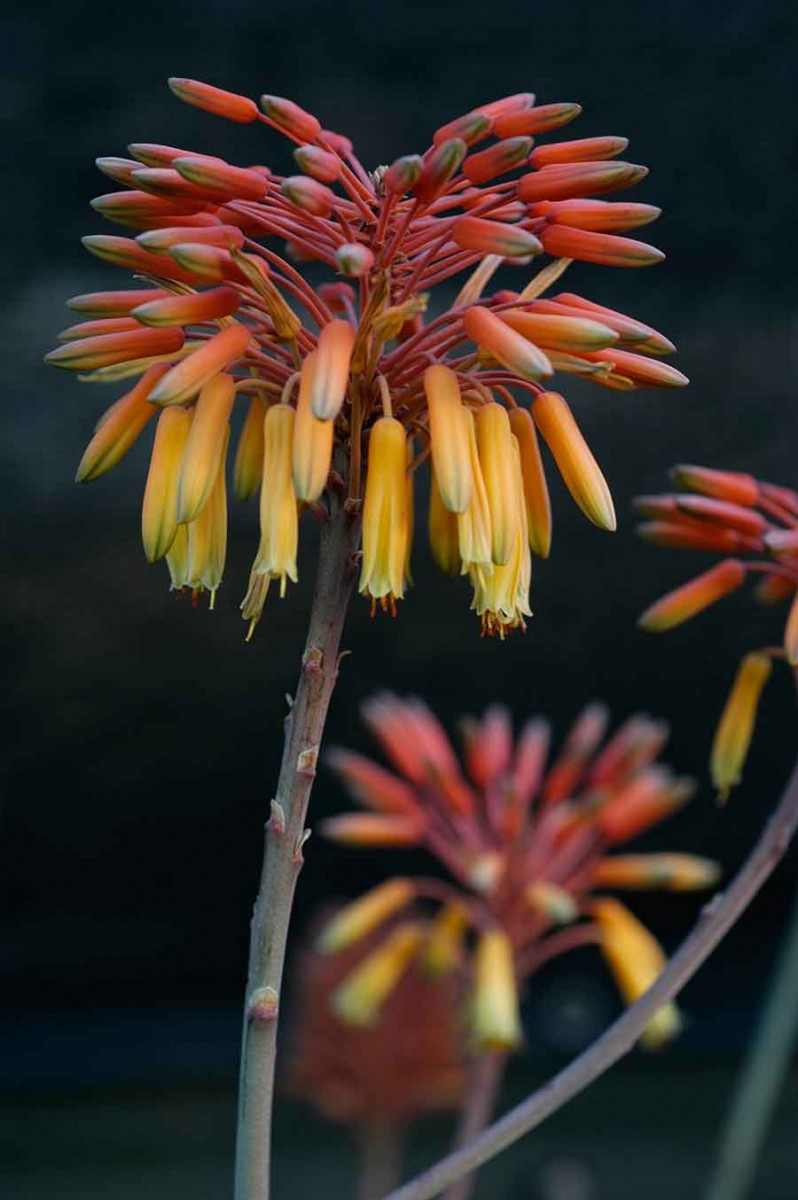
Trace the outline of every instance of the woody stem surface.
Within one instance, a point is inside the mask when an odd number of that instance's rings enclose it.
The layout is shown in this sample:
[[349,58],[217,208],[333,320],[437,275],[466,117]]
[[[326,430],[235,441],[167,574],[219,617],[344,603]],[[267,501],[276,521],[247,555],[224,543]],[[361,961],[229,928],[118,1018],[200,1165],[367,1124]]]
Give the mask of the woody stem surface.
[[268,1200],[270,1188],[270,1144],[280,993],[287,936],[297,877],[302,866],[306,814],[328,708],[338,673],[340,639],[354,580],[353,557],[360,537],[357,511],[333,498],[330,516],[321,529],[318,570],[305,648],[293,706],[286,720],[284,749],[276,792],[266,829],[263,868],[252,920],[240,1076],[235,1185],[235,1200]]
[[732,882],[705,907],[696,925],[652,987],[576,1060],[464,1147],[451,1154],[391,1194],[386,1200],[432,1200],[461,1178],[481,1166],[536,1127],[582,1091],[632,1049],[657,1011],[682,990],[758,893],[787,850],[798,825],[798,767],[797,763],[782,797],[754,849]]

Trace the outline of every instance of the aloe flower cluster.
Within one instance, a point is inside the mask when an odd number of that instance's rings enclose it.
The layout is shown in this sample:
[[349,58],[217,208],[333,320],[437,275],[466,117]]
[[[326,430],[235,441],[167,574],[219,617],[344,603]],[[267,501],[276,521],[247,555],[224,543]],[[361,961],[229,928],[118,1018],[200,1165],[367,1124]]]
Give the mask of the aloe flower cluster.
[[[100,158],[99,168],[121,187],[92,201],[97,213],[131,230],[130,236],[92,235],[83,240],[90,253],[133,274],[136,287],[77,296],[68,302],[81,321],[65,331],[48,360],[93,381],[136,381],[102,416],[78,470],[78,480],[94,480],[119,462],[151,421],[156,425],[141,519],[147,559],[166,559],[173,588],[215,594],[223,575],[227,524],[226,459],[236,400],[247,406],[235,449],[232,482],[238,498],[260,495],[260,541],[243,610],[250,623],[259,619],[272,580],[283,594],[296,577],[299,516],[307,508],[323,519],[335,497],[363,516],[360,590],[374,605],[393,611],[410,582],[414,478],[426,461],[432,474],[429,531],[434,557],[446,572],[470,577],[474,607],[488,633],[522,628],[530,610],[531,553],[549,554],[552,516],[538,442],[541,434],[577,503],[597,526],[614,529],[615,518],[608,488],[563,396],[548,389],[554,372],[584,376],[605,388],[680,387],[686,378],[662,360],[674,346],[649,326],[570,291],[542,298],[572,260],[634,268],[659,262],[661,252],[626,234],[658,217],[657,207],[599,199],[641,181],[647,169],[616,159],[628,145],[623,137],[595,137],[538,145],[536,139],[567,124],[581,112],[575,103],[539,104],[527,92],[484,105],[436,130],[428,149],[367,172],[348,141],[288,99],[266,95],[260,102],[192,80],[172,79],[171,90],[189,104],[240,124],[267,125],[293,144],[294,174],[282,175],[260,162],[242,167],[213,156],[161,144],[136,143],[123,158]],[[487,290],[500,265],[543,267],[515,290]],[[460,288],[450,307],[428,318],[432,289],[458,278]],[[325,265],[332,278],[314,288],[300,270],[308,261]]]
[[[583,943],[598,943],[626,1001],[631,1003],[646,991],[665,965],[665,954],[657,941],[624,904],[600,890],[657,889],[677,891],[710,886],[718,876],[714,862],[678,853],[614,853],[615,849],[678,810],[693,794],[693,781],[676,777],[656,760],[668,736],[668,726],[642,714],[633,715],[607,741],[608,713],[601,704],[591,704],[576,720],[556,757],[547,766],[550,726],[541,717],[529,720],[515,741],[508,712],[499,706],[463,723],[464,769],[440,723],[422,702],[381,695],[364,705],[364,717],[389,762],[390,769],[346,749],[332,752],[331,764],[366,811],[333,817],[324,824],[326,835],[343,844],[362,847],[424,847],[445,869],[450,879],[393,878],[337,913],[323,932],[319,948],[330,953],[352,944],[421,900],[437,906],[431,933],[412,947],[379,946],[354,975],[340,985],[335,1004],[354,1024],[374,1021],[387,990],[418,955],[441,971],[457,967],[467,945],[473,948],[471,1022],[474,1044],[484,1049],[513,1049],[522,1040],[517,998],[520,985],[544,962]],[[675,1008],[666,1006],[647,1031],[647,1042],[657,1045],[679,1028]]]
[[794,671],[798,666],[798,492],[753,478],[750,474],[682,464],[672,471],[673,482],[682,490],[667,494],[639,497],[634,504],[645,520],[638,533],[650,544],[724,555],[719,563],[658,600],[639,618],[641,627],[651,632],[664,632],[676,627],[741,587],[749,577],[756,577],[755,598],[762,604],[788,604],[788,613],[780,645],[761,648],[746,654],[739,666],[715,735],[711,758],[711,776],[723,801],[738,782],[752,740],[759,701],[775,660],[785,660]]

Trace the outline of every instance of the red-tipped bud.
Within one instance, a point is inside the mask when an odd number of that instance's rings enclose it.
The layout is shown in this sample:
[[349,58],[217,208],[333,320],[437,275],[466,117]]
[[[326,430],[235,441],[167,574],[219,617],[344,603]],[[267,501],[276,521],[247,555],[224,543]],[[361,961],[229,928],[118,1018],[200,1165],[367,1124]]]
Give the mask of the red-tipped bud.
[[535,102],[536,96],[532,93],[516,93],[479,106],[475,111],[489,118],[493,121],[505,115],[517,113],[531,109]]
[[573,103],[557,103],[505,112],[494,117],[494,131],[498,137],[511,137],[521,135],[532,135],[561,127],[576,118],[583,111],[580,105]]
[[518,194],[527,204],[545,200],[559,200],[577,198],[611,192],[634,185],[648,174],[647,168],[633,164],[610,162],[589,162],[545,167],[538,171],[522,176],[518,184]]
[[182,404],[197,394],[208,380],[221,371],[226,369],[245,353],[251,334],[247,327],[237,323],[233,323],[215,335],[175,367],[157,384],[150,397],[153,402],[162,405]]
[[521,470],[526,508],[529,544],[532,551],[540,558],[549,558],[552,535],[552,518],[549,494],[533,419],[526,409],[518,407],[509,411],[510,426],[519,446]]
[[214,224],[206,227],[178,226],[170,226],[162,229],[150,230],[138,235],[136,241],[150,253],[168,253],[174,245],[192,243],[214,246],[228,250],[232,248],[240,249],[244,243],[244,237],[240,229],[233,226]]
[[705,496],[681,495],[674,498],[678,509],[691,516],[715,522],[750,537],[760,539],[768,528],[766,519],[757,511],[723,500]]
[[469,146],[478,142],[488,136],[491,131],[492,125],[491,118],[483,112],[474,111],[458,118],[437,129],[433,136],[433,145],[438,145],[453,138],[460,138]]
[[671,469],[671,478],[677,486],[747,507],[752,507],[757,504],[759,497],[759,485],[754,477],[745,473],[725,471],[700,466],[680,464]]
[[338,155],[343,158],[350,156],[353,152],[353,142],[347,137],[337,132],[323,129],[321,132],[321,139]]
[[636,531],[643,541],[660,547],[697,550],[727,554],[739,551],[742,547],[742,540],[738,535],[727,529],[713,527],[705,522],[703,528],[698,527],[698,523],[681,524],[676,522],[652,521],[639,526]]
[[45,362],[65,369],[91,371],[116,364],[173,353],[181,349],[184,339],[182,330],[152,330],[140,329],[124,332],[77,339],[66,343],[45,356]]
[[187,295],[178,295],[139,306],[132,313],[138,321],[147,326],[156,327],[192,325],[232,315],[238,308],[241,302],[241,296],[231,288],[221,287],[204,292]]
[[482,184],[510,171],[528,159],[532,146],[532,139],[527,137],[518,137],[498,142],[485,150],[467,157],[463,164],[462,170],[467,179],[474,184]]
[[424,165],[424,160],[418,155],[406,155],[398,159],[388,168],[383,178],[383,186],[388,193],[398,195],[404,194],[411,190],[420,178]]
[[261,95],[261,105],[266,116],[285,133],[303,142],[313,142],[321,132],[320,122],[311,114],[289,99],[270,95]]
[[127,187],[135,186],[132,172],[140,167],[140,161],[118,157],[109,156],[96,158],[95,163],[99,170],[110,179]]
[[628,139],[623,137],[604,136],[591,138],[571,140],[538,147],[533,152],[530,159],[531,165],[537,169],[547,166],[576,162],[599,161],[614,158],[628,147]]
[[664,259],[664,254],[655,247],[636,240],[559,225],[549,225],[540,232],[541,240],[547,252],[554,257],[561,257],[619,267],[641,267],[656,264]]
[[192,283],[193,279],[191,273],[171,266],[166,269],[163,259],[157,255],[148,253],[133,239],[107,235],[89,235],[81,239],[83,245],[91,253],[102,260],[138,273],[158,276],[166,276],[179,282]]
[[348,277],[359,278],[367,274],[372,268],[374,261],[374,254],[369,248],[360,243],[347,243],[337,248],[335,255],[337,265],[340,272]]
[[258,118],[259,113],[256,104],[250,99],[198,81],[173,77],[168,80],[169,87],[178,98],[189,104],[224,118],[240,123],[250,123]]
[[332,211],[335,200],[335,195],[328,187],[314,179],[303,176],[292,176],[283,180],[280,186],[281,193],[294,207],[313,216],[324,218],[328,218]]
[[160,363],[149,368],[131,391],[114,403],[101,420],[80,462],[76,475],[76,482],[88,482],[98,478],[117,464],[134,443],[148,422],[158,411],[149,401],[149,394],[155,383],[168,368]]
[[463,324],[467,336],[509,370],[526,379],[537,381],[554,373],[550,363],[543,352],[512,329],[493,313],[483,307],[469,307],[463,315]]
[[[183,270],[183,275],[193,283],[220,283],[224,280],[247,284],[248,280],[233,260],[229,251],[218,246],[194,242],[182,242],[169,247],[169,255]],[[161,268],[161,273],[174,278],[175,269],[170,266],[168,270]]]
[[523,229],[491,220],[482,219],[477,217],[465,216],[456,220],[452,228],[452,238],[462,248],[472,250],[482,254],[493,254],[508,258],[519,257],[525,258],[542,252],[543,246],[537,237]]
[[390,816],[367,813],[352,813],[329,818],[321,823],[322,833],[333,842],[355,847],[401,847],[417,845],[421,839],[425,826],[424,817]]
[[605,839],[613,845],[630,840],[671,815],[691,799],[695,791],[695,785],[691,779],[674,779],[662,768],[652,767],[639,772],[625,787],[613,794],[598,810],[596,817],[597,825]]
[[167,297],[169,293],[162,289],[147,289],[112,291],[82,294],[74,297],[67,301],[67,307],[87,317],[107,318],[126,316],[135,308],[142,304]]
[[438,145],[425,161],[420,175],[412,190],[421,204],[429,205],[443,193],[463,162],[467,148],[465,142],[459,138],[453,138]]
[[300,169],[317,180],[327,183],[336,181],[340,176],[343,165],[339,156],[315,146],[303,145],[294,149],[293,156]]
[[193,207],[198,209],[204,206],[204,200],[198,200],[193,206],[183,201],[178,203],[143,191],[116,191],[94,198],[90,206],[107,220],[136,228],[146,227],[149,223],[184,216]]
[[623,344],[656,356],[667,355],[675,352],[675,346],[656,330],[623,314],[571,293],[561,293],[554,297],[554,302],[573,308],[587,310],[597,320],[616,330]]
[[564,317],[517,310],[507,310],[500,315],[507,324],[525,337],[546,349],[568,353],[594,350],[614,344],[618,339],[617,333],[597,321],[575,317]]
[[649,224],[661,216],[661,209],[647,204],[614,202],[586,199],[543,201],[530,208],[530,216],[545,216],[548,222],[584,230],[605,233],[621,232]]
[[129,332],[140,328],[139,322],[133,317],[117,317],[92,320],[73,325],[59,332],[58,337],[59,342],[71,341],[79,339],[104,335]]
[[741,586],[745,578],[745,569],[738,560],[728,559],[664,596],[642,614],[638,621],[639,626],[649,632],[665,632],[690,619]]
[[231,198],[260,201],[265,195],[268,181],[266,177],[256,170],[236,167],[204,157],[199,156],[174,159],[173,168],[187,181],[204,190],[219,194],[220,198]]
[[129,152],[138,163],[153,168],[170,167],[175,158],[190,156],[190,150],[155,143],[131,143],[127,148]]

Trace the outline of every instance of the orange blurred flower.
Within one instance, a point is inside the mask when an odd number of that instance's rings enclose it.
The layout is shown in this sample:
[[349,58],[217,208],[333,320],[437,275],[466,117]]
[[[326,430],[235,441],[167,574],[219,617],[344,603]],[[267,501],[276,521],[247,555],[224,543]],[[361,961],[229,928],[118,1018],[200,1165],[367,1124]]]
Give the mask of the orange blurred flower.
[[641,615],[639,625],[649,632],[662,632],[683,623],[742,585],[748,575],[758,578],[754,596],[762,604],[789,604],[781,646],[763,648],[744,655],[716,730],[711,759],[711,775],[722,802],[739,781],[753,734],[759,701],[774,660],[785,659],[793,670],[798,667],[798,492],[758,480],[749,474],[681,464],[672,471],[673,482],[682,490],[665,494],[639,497],[634,504],[645,520],[637,530],[648,543],[671,548],[705,551],[727,556],[718,564],[661,598]]
[[[235,455],[234,486],[239,498],[261,495],[261,540],[243,610],[250,623],[259,619],[271,580],[295,580],[298,509],[308,507],[323,519],[332,488],[348,496],[354,513],[365,496],[361,593],[391,612],[409,584],[414,478],[427,460],[435,473],[430,521],[434,557],[449,574],[468,574],[484,632],[501,634],[524,625],[530,610],[531,553],[549,555],[552,517],[535,428],[539,428],[578,504],[600,528],[615,528],[610,492],[563,398],[545,390],[554,371],[582,375],[609,388],[684,385],[684,376],[661,360],[674,346],[649,326],[569,292],[542,299],[572,260],[641,267],[662,257],[658,250],[622,235],[658,217],[655,206],[595,199],[635,184],[647,169],[616,160],[627,144],[624,138],[587,138],[537,146],[534,140],[578,117],[578,104],[538,104],[528,92],[486,104],[436,130],[429,149],[368,172],[345,139],[288,99],[264,95],[260,102],[193,80],[172,79],[172,91],[184,102],[236,123],[271,127],[294,144],[295,174],[281,175],[261,163],[240,167],[211,156],[153,143],[132,144],[129,158],[99,158],[100,169],[121,188],[92,202],[96,212],[131,231],[130,236],[91,236],[83,240],[91,253],[134,274],[145,286],[78,296],[69,302],[84,322],[69,328],[47,360],[95,381],[139,380],[106,414],[80,465],[79,480],[97,479],[127,452],[158,408],[206,409],[185,448],[190,461],[171,470],[159,513],[151,494],[144,527],[147,556],[167,558],[173,587],[215,591],[224,565],[226,507],[210,522],[204,510],[220,493],[230,416],[238,399],[249,406]],[[549,253],[553,259],[517,291],[487,289],[504,264],[525,267]],[[463,283],[451,307],[425,320],[431,289],[459,275]],[[318,263],[344,279],[312,286],[295,264]],[[205,561],[191,565],[192,528]],[[297,413],[296,422],[271,417],[274,408]],[[398,461],[408,486],[397,483]]]
[[[372,811],[335,816],[324,824],[326,835],[348,846],[423,846],[445,866],[453,882],[411,877],[390,880],[341,910],[323,932],[319,948],[351,945],[407,914],[419,900],[440,904],[434,953],[423,940],[407,955],[456,964],[470,930],[474,940],[471,1034],[476,1047],[513,1049],[519,1043],[518,990],[523,981],[547,959],[588,942],[601,943],[626,999],[632,1002],[654,979],[653,963],[665,962],[655,940],[619,902],[594,897],[597,888],[687,890],[710,887],[719,876],[715,863],[682,853],[617,855],[611,851],[679,809],[693,794],[692,780],[676,778],[656,760],[669,734],[665,723],[634,714],[606,741],[609,714],[602,704],[590,704],[573,724],[558,755],[547,766],[550,730],[544,719],[532,717],[515,740],[508,712],[499,706],[463,723],[463,766],[434,714],[420,700],[401,700],[386,693],[365,704],[364,717],[390,763],[391,770],[349,750],[332,750],[328,760],[360,804]],[[674,1013],[657,1020],[657,1031],[676,1030]],[[622,916],[609,927],[604,915]]]

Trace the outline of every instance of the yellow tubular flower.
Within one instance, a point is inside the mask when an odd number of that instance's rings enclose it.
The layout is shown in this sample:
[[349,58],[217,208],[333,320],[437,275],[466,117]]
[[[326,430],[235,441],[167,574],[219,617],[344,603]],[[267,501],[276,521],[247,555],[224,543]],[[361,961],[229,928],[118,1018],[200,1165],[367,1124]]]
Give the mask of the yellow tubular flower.
[[552,516],[550,499],[534,422],[529,412],[524,408],[518,407],[510,411],[509,418],[512,431],[519,445],[523,486],[529,535],[530,549],[539,557],[545,559],[549,557],[552,537]]
[[233,481],[234,493],[238,499],[246,500],[254,496],[260,487],[263,471],[263,447],[265,407],[259,395],[253,395],[239,437],[233,471]]
[[[638,919],[619,901],[609,898],[600,898],[593,903],[592,912],[601,932],[601,949],[625,1002],[631,1005],[650,989],[666,965],[666,956],[660,944]],[[657,1012],[641,1038],[642,1044],[654,1050],[678,1033],[681,1025],[678,1009],[673,1003],[668,1003]]]
[[208,590],[210,594],[210,609],[214,608],[215,594],[221,582],[226,558],[227,534],[227,504],[225,474],[225,460],[229,429],[224,437],[220,462],[215,482],[208,501],[196,519],[187,525],[188,541],[187,585],[195,590]]
[[338,911],[325,926],[317,942],[317,949],[322,953],[333,953],[350,946],[370,933],[381,924],[409,904],[415,895],[412,882],[405,878],[393,878],[376,887]]
[[311,393],[316,352],[311,352],[304,360],[301,373],[294,431],[292,457],[292,477],[297,498],[302,501],[313,502],[320,496],[326,485],[331,465],[334,433],[334,420],[319,420],[313,413],[311,405]]
[[407,922],[400,925],[388,935],[378,948],[364,958],[332,995],[331,1002],[333,1009],[340,1019],[350,1024],[367,1027],[377,1021],[381,1007],[396,986],[423,942],[424,935],[421,926],[415,923]]
[[411,471],[410,467],[415,457],[415,439],[409,435],[406,440],[406,471],[405,478],[406,500],[406,525],[407,531],[404,562],[404,580],[407,586],[412,585],[411,562],[415,521],[415,472]]
[[233,379],[228,374],[220,373],[209,380],[202,388],[194,412],[194,416],[182,460],[178,485],[178,519],[180,523],[189,523],[195,520],[208,502],[212,491],[217,482],[229,431],[229,421],[235,396]]
[[710,766],[712,781],[718,792],[718,799],[722,804],[726,801],[731,790],[740,781],[742,770],[751,744],[760,697],[772,670],[771,660],[762,653],[752,652],[745,656],[739,666],[716,731],[711,753]]
[[532,615],[529,600],[531,581],[531,565],[526,512],[521,479],[520,456],[516,440],[511,438],[511,478],[517,514],[517,529],[510,559],[505,565],[494,565],[489,574],[477,566],[469,572],[474,589],[474,595],[471,606],[482,619],[483,632],[491,634],[497,632],[501,638],[510,630],[525,627],[524,617]]
[[430,468],[430,496],[428,518],[428,534],[433,556],[437,564],[445,574],[453,577],[459,574],[461,569],[457,516],[445,507],[438,486],[436,474],[433,463]]
[[707,859],[687,854],[665,852],[661,853],[617,855],[605,857],[598,863],[594,875],[594,882],[600,886],[626,890],[651,889],[659,888],[664,890],[678,892],[704,889],[714,885],[720,877],[720,869],[717,863]]
[[491,553],[493,564],[504,565],[508,563],[516,545],[519,529],[519,510],[516,474],[514,467],[514,442],[506,409],[500,404],[494,402],[480,406],[474,413],[479,459],[487,494],[491,521]]
[[296,497],[292,481],[292,455],[295,412],[289,405],[277,404],[268,409],[264,423],[264,453],[260,505],[261,541],[253,567],[254,573],[280,579],[280,596],[285,596],[287,579],[297,582],[298,513]]
[[368,464],[363,510],[362,563],[359,591],[391,609],[395,600],[403,598],[408,537],[408,495],[406,477],[407,450],[404,426],[393,417],[382,417],[373,425],[369,439]]
[[170,576],[170,590],[181,590],[188,585],[188,531],[186,525],[178,525],[172,544],[165,557]]
[[429,421],[431,456],[443,504],[450,513],[465,513],[470,503],[474,486],[468,429],[463,419],[464,409],[457,377],[451,369],[443,365],[436,365],[427,369],[424,376],[424,386],[427,398]]
[[520,1045],[522,1038],[512,947],[507,935],[500,929],[492,929],[482,933],[476,946],[475,977],[472,1023],[475,1042],[478,1050],[512,1050]]
[[455,969],[461,961],[465,934],[469,924],[467,911],[460,904],[447,904],[441,908],[431,923],[424,948],[423,963],[426,970],[434,976],[444,975]]
[[473,480],[473,488],[471,500],[465,512],[458,514],[458,527],[459,547],[462,564],[461,570],[464,574],[473,567],[482,568],[480,574],[489,575],[492,569],[492,536],[490,510],[486,488],[479,459],[474,416],[467,408],[464,412]]
[[144,495],[142,513],[142,535],[145,553],[149,562],[153,562],[164,556],[170,549],[178,526],[177,499],[180,465],[190,430],[192,414],[184,409],[175,407],[163,411],[158,420]]

